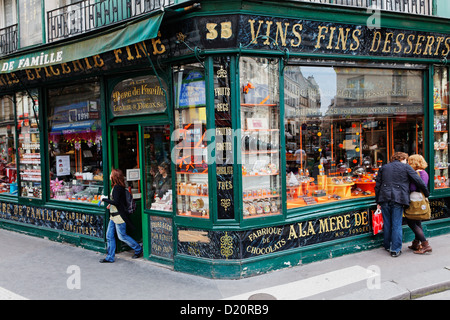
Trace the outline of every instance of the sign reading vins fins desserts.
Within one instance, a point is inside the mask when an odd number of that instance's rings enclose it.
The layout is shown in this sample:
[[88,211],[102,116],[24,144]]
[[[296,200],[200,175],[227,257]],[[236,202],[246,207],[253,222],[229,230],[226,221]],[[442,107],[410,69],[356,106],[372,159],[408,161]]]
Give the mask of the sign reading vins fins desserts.
[[220,57],[215,59],[214,68],[214,94],[215,116],[215,139],[216,145],[215,149],[217,184],[217,195],[218,219],[234,219],[234,196],[233,173],[233,137],[232,132],[231,109],[230,69],[229,71],[230,57]]
[[376,28],[366,25],[357,25],[301,19],[295,19],[270,16],[236,15],[205,17],[203,22],[205,32],[203,44],[205,48],[214,47],[226,47],[243,45],[246,49],[261,49],[274,50],[287,49],[291,52],[300,53],[335,54],[366,56],[383,56],[409,58],[434,59],[445,59],[450,53],[450,34],[412,30],[407,30],[388,28]]

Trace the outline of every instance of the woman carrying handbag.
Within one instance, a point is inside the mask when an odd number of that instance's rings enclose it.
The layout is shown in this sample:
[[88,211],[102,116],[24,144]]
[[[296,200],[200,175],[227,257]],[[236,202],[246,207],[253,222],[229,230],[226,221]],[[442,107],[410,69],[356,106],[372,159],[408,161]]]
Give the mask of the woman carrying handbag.
[[407,162],[408,154],[401,152],[395,152],[391,159],[391,162],[384,165],[380,168],[376,179],[375,192],[375,199],[382,212],[383,220],[383,247],[390,252],[392,257],[397,257],[401,254],[402,242],[402,219],[404,211],[404,206],[410,205],[410,182],[414,183],[420,191],[424,193],[425,197],[429,197],[429,192],[424,182]]
[[110,211],[110,218],[106,234],[107,244],[107,254],[106,258],[100,260],[100,263],[113,263],[115,260],[115,256],[116,244],[115,233],[117,233],[118,238],[129,246],[136,253],[131,257],[134,259],[141,257],[144,249],[131,237],[126,232],[127,227],[134,228],[127,214],[126,207],[126,197],[125,182],[123,172],[119,169],[115,169],[113,168],[110,175],[112,189],[110,198],[103,198],[100,200],[108,204],[108,208]]
[[[428,252],[432,252],[432,249],[425,237],[422,226],[421,220],[414,219],[410,216],[408,216],[408,209],[405,209],[405,215],[406,221],[408,225],[415,234],[415,238],[412,243],[412,245],[407,247],[411,249],[417,254],[423,254]],[[426,185],[428,185],[429,177],[427,173],[424,169],[428,166],[423,156],[415,154],[417,155],[411,155],[408,159],[408,163],[419,175]],[[415,184],[411,183],[410,188],[411,193],[419,191],[418,190]],[[413,197],[411,195],[411,200]]]

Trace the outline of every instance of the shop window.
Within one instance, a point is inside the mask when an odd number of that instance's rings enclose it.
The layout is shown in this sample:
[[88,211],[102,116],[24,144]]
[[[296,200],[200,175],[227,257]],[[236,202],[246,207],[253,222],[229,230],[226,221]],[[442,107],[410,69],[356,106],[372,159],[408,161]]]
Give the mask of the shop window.
[[243,202],[243,219],[263,216],[276,215],[281,213],[280,137],[279,75],[279,69],[278,60],[261,58],[242,57],[239,62],[240,68],[240,79],[241,97],[240,101],[241,119],[241,155]]
[[0,98],[0,193],[7,194],[17,195],[18,191],[17,184],[16,148],[15,147],[16,133],[14,121],[14,105],[12,96],[4,96]]
[[19,190],[21,197],[36,198],[40,199],[42,197],[41,174],[40,138],[39,126],[38,125],[39,114],[38,94],[36,90],[25,92],[18,92],[16,95],[16,108],[17,120],[18,142],[19,166],[20,181]]
[[147,188],[146,197],[146,209],[165,211],[172,212],[172,205],[173,201],[172,196],[172,181],[170,153],[170,125],[165,125],[163,126],[150,126],[144,128],[145,171]]
[[174,142],[174,148],[171,153],[171,158],[176,167],[177,201],[177,215],[204,218],[209,218],[210,211],[209,204],[208,166],[207,151],[206,126],[206,107],[205,74],[203,66],[199,64],[190,64],[177,67],[174,71],[175,121],[175,129],[172,135],[172,139]]
[[20,45],[22,48],[33,45],[41,44],[43,39],[42,30],[42,21],[43,17],[42,12],[42,4],[40,0],[18,0],[17,3],[17,7],[20,8],[19,13],[19,23],[20,27],[19,38]]
[[433,97],[434,113],[434,173],[435,171],[434,180],[434,188],[437,189],[449,188],[450,186],[449,176],[448,141],[448,134],[449,130],[448,123],[449,91],[449,81],[447,67],[436,67],[434,75],[434,93]]
[[100,87],[98,82],[92,82],[49,90],[48,97],[48,122],[50,189],[50,199],[88,203],[97,203],[103,191],[102,135],[101,126],[100,95]]
[[161,113],[166,110],[166,91],[161,88],[159,80],[156,76],[143,76],[124,80],[115,86],[111,96],[111,111],[114,116],[121,116],[145,114]]
[[424,154],[423,117],[423,72],[417,70],[334,67],[288,66],[285,70],[285,123],[287,209],[373,196],[376,177],[379,167],[388,162],[395,151],[401,151],[410,154]]

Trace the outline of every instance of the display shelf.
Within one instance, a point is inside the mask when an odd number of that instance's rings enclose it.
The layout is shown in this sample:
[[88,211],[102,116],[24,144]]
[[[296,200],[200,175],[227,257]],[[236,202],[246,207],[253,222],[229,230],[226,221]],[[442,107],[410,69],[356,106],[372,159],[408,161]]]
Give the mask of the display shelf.
[[434,93],[433,97],[434,109],[434,126],[433,130],[434,136],[434,180],[429,182],[434,184],[434,189],[445,189],[450,187],[448,164],[448,130],[449,126],[448,121],[448,105],[449,101],[448,96],[448,76],[446,68],[437,68],[434,77]]
[[22,92],[24,93],[17,93],[17,100],[16,109],[18,120],[18,148],[19,158],[19,179],[20,183],[19,188],[19,193],[22,197],[35,198],[42,198],[41,181],[41,167],[40,144],[40,135],[33,109],[34,107],[36,112],[36,118],[38,113],[37,96],[33,95],[33,101],[29,94]]
[[176,185],[176,215],[181,216],[200,218],[209,218],[210,209],[209,204],[208,177],[208,166],[206,165],[207,149],[205,137],[206,131],[206,120],[203,116],[206,111],[205,105],[195,105],[188,107],[175,108],[176,127],[178,134],[176,138],[174,151],[178,153],[177,161],[175,165]]
[[[281,215],[282,210],[281,199],[280,152],[280,110],[278,100],[278,84],[274,73],[275,67],[264,60],[256,61],[249,58],[243,58],[240,63],[243,68],[241,75],[241,102],[240,106],[241,122],[241,151],[243,204],[243,219]],[[254,63],[260,63],[265,71],[259,74],[253,74],[253,67]]]

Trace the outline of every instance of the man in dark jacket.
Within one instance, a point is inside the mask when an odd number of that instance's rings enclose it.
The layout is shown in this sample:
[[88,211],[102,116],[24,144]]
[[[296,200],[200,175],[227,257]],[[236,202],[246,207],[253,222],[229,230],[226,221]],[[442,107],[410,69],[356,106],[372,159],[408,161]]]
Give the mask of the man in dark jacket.
[[429,198],[429,192],[425,184],[418,174],[414,171],[410,165],[406,163],[408,155],[402,152],[397,152],[391,157],[391,162],[381,167],[376,180],[375,193],[376,202],[380,207],[382,212],[384,227],[383,226],[384,242],[383,244],[385,249],[391,252],[391,256],[396,257],[401,254],[402,240],[402,225],[403,207],[409,205],[410,201],[410,189],[409,191],[410,182],[412,182],[424,193],[425,197]]

